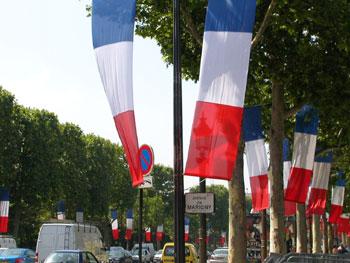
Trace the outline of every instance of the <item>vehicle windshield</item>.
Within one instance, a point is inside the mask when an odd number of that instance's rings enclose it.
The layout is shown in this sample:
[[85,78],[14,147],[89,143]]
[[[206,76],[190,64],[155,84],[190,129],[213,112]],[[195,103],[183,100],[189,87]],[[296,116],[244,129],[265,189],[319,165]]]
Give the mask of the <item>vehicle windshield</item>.
[[122,257],[123,255],[124,254],[122,250],[121,249],[119,250],[112,250],[109,252],[109,256],[112,257]]
[[[139,255],[139,251],[140,250],[136,249],[132,252],[132,255],[137,256]],[[142,255],[144,255],[148,252],[145,252],[149,250],[146,249],[142,249]]]
[[[164,255],[167,256],[169,256],[174,257],[174,253],[175,251],[174,246],[167,246],[165,249]],[[188,247],[185,247],[185,256],[190,256],[190,252]]]
[[58,252],[50,254],[47,258],[46,257],[45,263],[78,263],[78,257],[79,257],[78,253],[64,252]]
[[228,250],[226,249],[218,249],[213,252],[213,253],[217,255],[227,255],[228,254]]
[[1,254],[1,256],[19,256],[23,255],[24,251],[24,249],[8,249],[4,250]]

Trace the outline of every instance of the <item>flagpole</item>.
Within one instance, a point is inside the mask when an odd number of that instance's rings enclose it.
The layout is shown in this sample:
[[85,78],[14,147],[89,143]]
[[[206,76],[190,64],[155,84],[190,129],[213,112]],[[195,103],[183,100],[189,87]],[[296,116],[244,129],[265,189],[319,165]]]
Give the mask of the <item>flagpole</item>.
[[174,173],[175,195],[175,205],[174,209],[175,227],[175,263],[181,263],[185,262],[184,231],[184,194],[183,171],[183,164],[182,119],[182,97],[181,74],[181,65],[180,34],[180,0],[173,0],[173,61],[174,69],[173,73],[174,111]]
[[139,189],[139,223],[138,239],[139,245],[139,252],[138,250],[139,258],[139,263],[142,263],[142,229],[142,220],[143,196],[143,189]]

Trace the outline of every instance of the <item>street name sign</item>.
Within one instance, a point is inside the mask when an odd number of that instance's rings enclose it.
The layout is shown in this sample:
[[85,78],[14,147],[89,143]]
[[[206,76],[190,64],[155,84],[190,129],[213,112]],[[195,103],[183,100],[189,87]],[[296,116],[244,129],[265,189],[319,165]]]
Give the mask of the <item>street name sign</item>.
[[185,195],[185,212],[194,214],[201,213],[214,213],[215,206],[214,201],[214,193],[188,193],[186,194]]

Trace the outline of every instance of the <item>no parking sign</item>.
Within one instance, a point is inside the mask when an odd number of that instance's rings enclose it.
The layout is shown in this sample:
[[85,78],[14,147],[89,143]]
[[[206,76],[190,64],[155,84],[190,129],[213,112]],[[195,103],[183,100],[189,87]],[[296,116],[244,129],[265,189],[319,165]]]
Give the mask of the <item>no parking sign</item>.
[[142,145],[139,150],[140,161],[141,165],[141,170],[142,174],[144,177],[144,183],[139,186],[139,188],[149,188],[153,186],[152,178],[153,177],[148,174],[150,174],[153,168],[154,162],[154,157],[152,148],[148,145]]

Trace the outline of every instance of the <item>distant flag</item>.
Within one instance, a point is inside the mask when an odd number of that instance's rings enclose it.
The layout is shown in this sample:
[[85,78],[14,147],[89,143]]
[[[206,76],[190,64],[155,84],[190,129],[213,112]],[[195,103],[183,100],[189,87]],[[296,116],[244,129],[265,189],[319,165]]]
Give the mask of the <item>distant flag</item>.
[[151,239],[151,237],[152,235],[150,226],[149,228],[148,226],[145,230],[145,241],[147,242],[151,242],[152,237]]
[[329,219],[329,223],[336,223],[338,218],[339,218],[342,213],[343,209],[344,196],[345,192],[345,179],[343,179],[344,172],[340,171],[337,174],[338,178],[336,184],[332,189],[331,206],[330,214]]
[[119,238],[119,229],[117,215],[117,211],[116,209],[112,209],[111,211],[111,215],[112,221],[111,219],[112,225],[112,234],[113,240],[118,240]]
[[127,211],[126,218],[126,232],[125,239],[127,240],[131,240],[132,236],[133,226],[133,213],[132,209],[128,209]]
[[57,205],[57,219],[60,220],[65,220],[65,204],[63,200],[60,200]]
[[350,218],[348,214],[341,214],[337,220],[337,232],[340,233],[348,233],[350,229]]
[[311,184],[310,189],[308,201],[307,210],[309,214],[316,214],[320,215],[324,214],[326,206],[326,199],[328,187],[330,172],[331,171],[332,153],[330,152],[325,155],[320,157],[316,157],[313,168],[313,175]]
[[156,239],[157,241],[161,241],[163,240],[164,232],[163,225],[158,225],[157,228],[156,235]]
[[269,195],[268,170],[268,163],[263,132],[262,133],[261,112],[261,106],[256,106],[254,107],[247,107],[244,109],[243,126],[243,136],[245,143],[245,150],[247,162],[248,172],[250,178],[250,182],[252,194],[252,208],[256,211],[260,211],[269,208]]
[[184,232],[184,238],[185,242],[188,242],[189,240],[189,229],[190,219],[187,217],[185,217]]
[[83,223],[84,221],[84,216],[83,209],[80,207],[78,207],[76,211],[76,222],[79,223]]
[[185,174],[209,178],[230,180],[233,172],[239,142],[247,77],[253,25],[255,17],[256,0],[209,0],[207,10],[199,79],[200,90],[195,112]]
[[1,188],[0,191],[0,233],[7,233],[8,231],[8,226],[9,208],[9,191],[3,188]]
[[117,130],[121,140],[129,167],[132,179],[132,185],[136,186],[143,183],[143,176],[141,175],[139,153],[138,142],[134,113],[133,98],[133,46],[134,26],[136,7],[136,0],[115,0],[111,1],[103,0],[93,0],[92,5],[92,27],[93,45],[95,50],[97,62],[101,78],[109,103]]
[[221,235],[219,239],[219,243],[222,248],[225,244],[226,242],[226,232],[223,232],[222,230]]
[[305,105],[296,115],[296,126],[294,136],[294,141],[292,162],[292,166],[290,176],[289,176],[287,188],[285,192],[285,200],[292,201],[299,203],[305,203],[307,197],[308,189],[312,175],[312,171],[315,153],[316,141],[319,118],[316,110],[309,105]]
[[[287,186],[291,168],[291,162],[289,158],[289,141],[286,137],[283,141],[283,174],[284,190],[285,193]],[[284,203],[285,211],[285,216],[294,216],[296,213],[296,203],[292,201],[286,201],[285,199]]]

